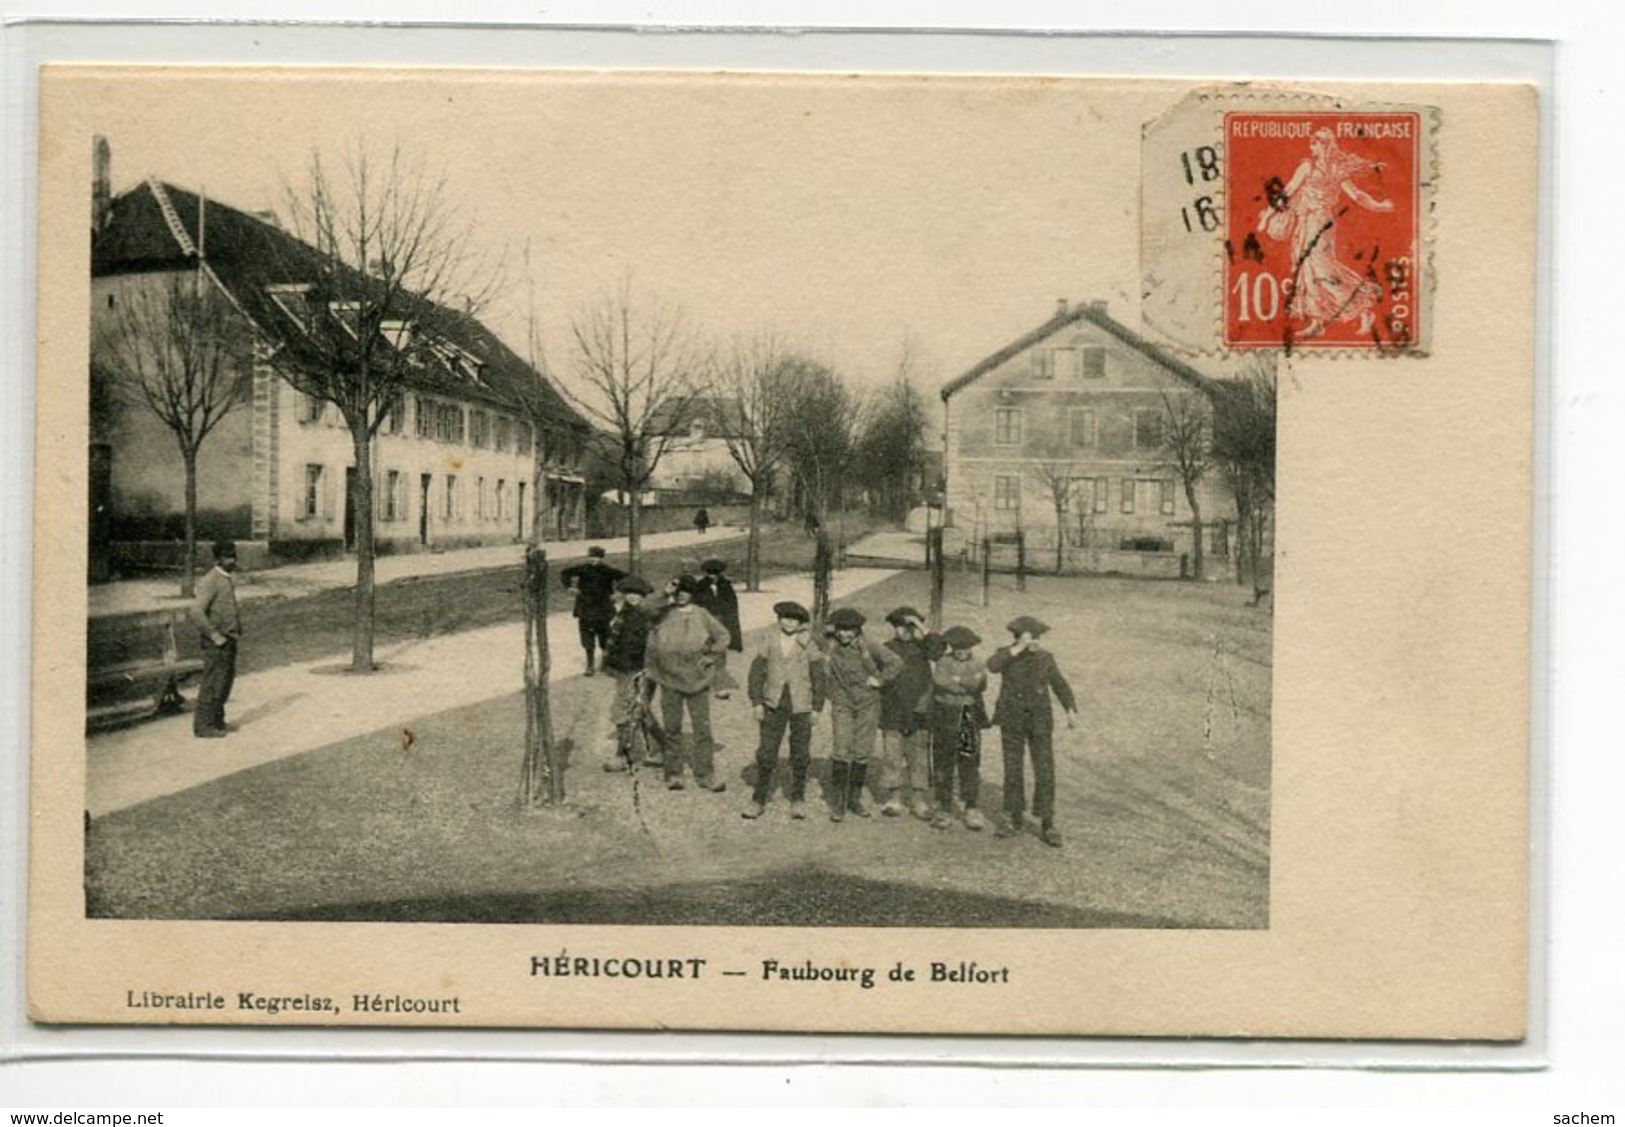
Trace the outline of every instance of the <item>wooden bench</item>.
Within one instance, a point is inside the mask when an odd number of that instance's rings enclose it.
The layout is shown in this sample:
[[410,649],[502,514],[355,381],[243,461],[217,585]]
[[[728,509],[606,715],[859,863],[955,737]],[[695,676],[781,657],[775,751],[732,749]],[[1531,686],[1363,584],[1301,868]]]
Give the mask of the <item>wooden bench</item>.
[[[202,658],[179,658],[175,638],[175,613],[165,614],[164,631],[159,654],[154,659],[133,661],[88,671],[86,730],[94,730],[156,716],[177,714],[186,711],[186,701],[180,691],[180,685],[203,669]],[[107,703],[93,704],[89,702],[110,696],[120,698]]]

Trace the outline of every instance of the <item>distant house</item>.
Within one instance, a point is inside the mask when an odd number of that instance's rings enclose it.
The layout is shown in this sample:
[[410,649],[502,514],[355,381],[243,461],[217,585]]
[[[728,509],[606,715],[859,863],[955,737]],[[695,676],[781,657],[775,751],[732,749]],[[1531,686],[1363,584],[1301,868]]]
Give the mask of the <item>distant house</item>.
[[739,400],[721,397],[701,397],[678,406],[670,404],[655,413],[650,432],[665,439],[664,452],[650,480],[650,489],[659,495],[723,494],[716,501],[749,496],[750,486],[729,451],[728,437],[743,433],[745,422]]
[[[1198,411],[1210,411],[1213,381],[1112,318],[1103,301],[1074,307],[1060,301],[1052,317],[948,383],[940,392],[945,408],[945,490],[948,519],[960,537],[979,542],[985,535],[999,541],[1022,529],[1032,550],[1054,549],[1058,534],[1080,567],[1116,567],[1113,551],[1189,553],[1193,516],[1181,481],[1170,465],[1163,437],[1170,404],[1188,403]],[[1210,574],[1228,565],[1235,510],[1217,472],[1206,475],[1199,490]]]
[[[125,302],[169,294],[176,278],[217,288],[229,298],[252,349],[251,399],[222,422],[200,451],[199,542],[222,536],[250,542],[249,553],[284,558],[340,553],[354,544],[356,517],[351,502],[354,457],[349,433],[336,408],[298,392],[265,362],[266,353],[299,329],[316,253],[262,214],[249,213],[152,179],[114,198],[108,189],[105,151],[97,163],[92,249],[92,333]],[[585,480],[580,472],[588,426],[547,382],[471,315],[434,305],[434,361],[417,367],[374,443],[376,531],[379,551],[404,551],[507,542],[530,537],[539,512],[545,538],[583,535]],[[104,530],[114,556],[128,563],[173,549],[183,509],[183,470],[173,437],[150,411],[128,401],[120,410],[99,412],[96,425]],[[537,450],[541,450],[541,505],[537,506]],[[108,389],[93,387],[92,402],[104,401]],[[92,359],[92,385],[102,371]]]

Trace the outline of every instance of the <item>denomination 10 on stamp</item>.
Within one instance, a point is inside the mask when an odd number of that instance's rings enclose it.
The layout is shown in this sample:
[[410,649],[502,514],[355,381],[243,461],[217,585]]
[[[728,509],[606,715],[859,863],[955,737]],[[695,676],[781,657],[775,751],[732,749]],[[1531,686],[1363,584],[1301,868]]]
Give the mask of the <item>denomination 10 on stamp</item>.
[[1419,256],[1421,116],[1414,112],[1299,111],[1226,113],[1223,119],[1226,227],[1223,297],[1224,345],[1233,348],[1365,349],[1400,352],[1416,351],[1423,339],[1422,263]]

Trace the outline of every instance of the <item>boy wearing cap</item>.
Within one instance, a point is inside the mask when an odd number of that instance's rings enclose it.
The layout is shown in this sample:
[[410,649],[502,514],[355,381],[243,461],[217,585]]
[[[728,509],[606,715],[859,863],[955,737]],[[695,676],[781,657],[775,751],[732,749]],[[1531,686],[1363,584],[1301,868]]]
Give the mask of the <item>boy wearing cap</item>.
[[804,820],[805,779],[810,761],[812,714],[822,710],[826,696],[825,659],[806,629],[811,615],[798,603],[786,601],[774,605],[779,631],[762,641],[748,671],[748,693],[761,731],[756,757],[757,773],[751,802],[741,816],[752,821],[761,816],[768,801],[784,735],[788,727],[790,776],[786,789],[792,819]]
[[942,640],[947,649],[933,665],[931,697],[931,765],[935,794],[935,806],[931,826],[941,831],[951,827],[954,809],[954,785],[957,776],[966,827],[979,832],[986,823],[979,811],[981,731],[988,726],[983,696],[987,682],[987,666],[971,651],[982,641],[971,629],[958,624],[944,633]]
[[833,638],[826,649],[833,742],[831,769],[830,820],[841,822],[848,811],[863,818],[870,814],[862,798],[879,719],[881,690],[902,673],[903,659],[862,633],[865,617],[854,608],[838,608],[828,619]]
[[665,730],[664,771],[669,789],[682,790],[683,713],[686,707],[693,726],[692,764],[697,787],[717,793],[726,789],[725,783],[715,778],[709,707],[709,698],[717,656],[725,650],[729,639],[727,628],[693,602],[699,582],[689,575],[678,577],[671,604],[651,633],[646,653],[646,670],[652,681],[661,687],[662,722]]
[[881,814],[893,818],[909,808],[920,819],[928,819],[930,782],[926,744],[928,737],[927,720],[932,688],[932,660],[945,650],[941,637],[927,632],[922,615],[912,606],[897,607],[885,619],[894,628],[894,637],[884,645],[903,661],[901,673],[882,689],[879,725],[882,743],[879,790],[882,799]]
[[1004,768],[1004,823],[999,827],[998,836],[1007,837],[1021,833],[1025,823],[1025,758],[1030,747],[1035,776],[1034,811],[1041,820],[1041,839],[1047,844],[1060,848],[1063,839],[1054,823],[1055,781],[1053,743],[1054,718],[1050,700],[1052,690],[1065,711],[1069,728],[1076,726],[1077,707],[1072,689],[1057,667],[1054,657],[1036,641],[1050,629],[1044,622],[1025,614],[1011,621],[1007,627],[1015,642],[999,649],[989,658],[988,669],[1003,676],[993,719],[1001,731]]
[[615,676],[615,695],[612,707],[612,721],[615,727],[616,756],[604,764],[605,771],[626,771],[632,766],[636,752],[634,737],[641,707],[647,706],[647,701],[640,698],[647,645],[652,623],[642,604],[652,590],[651,585],[639,575],[628,575],[616,583],[617,605],[608,627],[603,662],[604,669]]
[[200,630],[203,666],[193,720],[194,736],[200,738],[221,738],[229,733],[224,712],[234,682],[238,643],[241,633],[241,621],[235,596],[233,573],[237,565],[236,545],[231,540],[220,540],[213,545],[214,567],[197,582],[194,599],[188,611],[188,619]]
[[588,557],[585,562],[561,569],[561,582],[576,595],[573,615],[578,621],[578,635],[585,654],[585,676],[595,676],[595,649],[607,647],[607,633],[614,610],[612,600],[616,583],[627,574],[606,564],[604,548],[595,545],[588,547]]

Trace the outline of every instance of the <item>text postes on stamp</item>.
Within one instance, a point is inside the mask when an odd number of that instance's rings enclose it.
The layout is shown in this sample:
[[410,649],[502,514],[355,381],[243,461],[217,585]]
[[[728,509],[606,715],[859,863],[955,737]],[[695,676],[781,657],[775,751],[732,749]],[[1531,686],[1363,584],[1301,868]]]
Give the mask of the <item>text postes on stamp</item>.
[[1223,157],[1225,225],[1222,342],[1228,348],[1327,348],[1411,351],[1422,341],[1419,181],[1422,120],[1417,112],[1248,112],[1225,113]]

